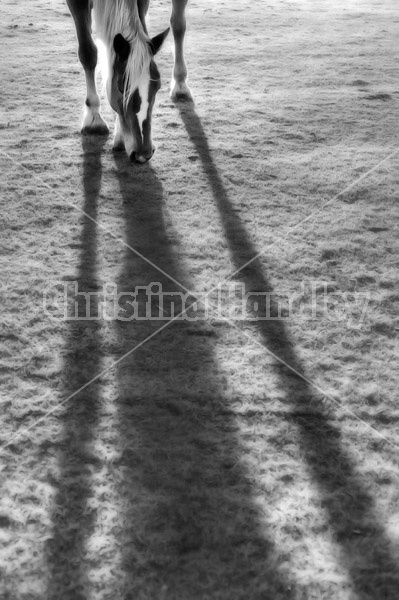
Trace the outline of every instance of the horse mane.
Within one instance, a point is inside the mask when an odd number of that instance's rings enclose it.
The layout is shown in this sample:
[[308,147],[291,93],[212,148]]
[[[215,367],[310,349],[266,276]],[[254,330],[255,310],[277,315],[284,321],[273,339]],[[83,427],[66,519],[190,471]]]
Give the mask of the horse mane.
[[143,27],[138,12],[137,0],[93,0],[93,10],[97,36],[106,45],[109,60],[111,66],[115,59],[115,52],[113,46],[114,37],[119,33],[129,42],[131,49],[127,62],[125,74],[124,97],[124,104],[127,105],[139,83],[151,58],[150,39]]

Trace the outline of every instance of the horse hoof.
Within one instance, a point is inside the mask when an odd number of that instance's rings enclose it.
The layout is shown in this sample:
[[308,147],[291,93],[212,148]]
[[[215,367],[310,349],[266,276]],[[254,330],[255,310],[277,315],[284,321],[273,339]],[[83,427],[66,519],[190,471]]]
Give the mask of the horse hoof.
[[193,99],[192,99],[191,95],[180,93],[175,94],[171,95],[171,99],[173,102],[184,103],[193,103]]
[[193,102],[192,94],[188,86],[184,83],[177,84],[177,82],[172,89],[170,93],[170,98],[171,96],[172,101],[179,102]]
[[106,123],[103,119],[99,113],[92,115],[88,110],[81,127],[81,133],[84,135],[109,135],[109,129]]
[[107,125],[103,124],[98,124],[94,125],[85,126],[81,129],[81,133],[84,135],[102,135],[104,136],[109,134],[109,130]]

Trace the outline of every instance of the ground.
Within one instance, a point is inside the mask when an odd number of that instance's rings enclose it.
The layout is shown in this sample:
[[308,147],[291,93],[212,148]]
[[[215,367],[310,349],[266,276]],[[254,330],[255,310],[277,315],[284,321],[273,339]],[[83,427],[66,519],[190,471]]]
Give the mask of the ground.
[[[111,138],[81,137],[79,127],[85,91],[72,20],[62,0],[33,0],[23,5],[4,0],[0,8],[2,76],[0,106],[2,309],[0,328],[1,425],[0,432],[0,596],[6,600],[156,600],[397,600],[399,585],[399,505],[398,314],[399,84],[398,51],[399,10],[395,0],[273,0],[260,2],[195,0],[189,1],[186,52],[194,103],[174,104],[168,97],[173,45],[170,37],[157,58],[163,81],[154,111],[155,156],[146,166],[132,165],[123,153],[113,154]],[[160,320],[135,319],[130,293],[154,283],[152,309],[159,315],[159,290],[177,296],[187,292],[185,319],[168,320],[169,300]],[[153,35],[167,27],[170,2],[153,0],[149,32]],[[102,318],[84,318],[97,315],[105,287],[107,302]],[[209,307],[193,302],[213,288]],[[104,114],[112,129],[112,112],[104,101]],[[242,290],[248,295],[244,311],[239,305]],[[116,293],[121,293],[118,317],[114,313]],[[93,293],[87,303],[76,292]]]

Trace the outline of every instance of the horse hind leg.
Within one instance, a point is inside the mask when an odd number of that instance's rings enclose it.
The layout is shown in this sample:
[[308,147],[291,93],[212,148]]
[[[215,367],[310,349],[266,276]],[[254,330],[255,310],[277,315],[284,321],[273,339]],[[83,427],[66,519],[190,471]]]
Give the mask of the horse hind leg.
[[84,109],[84,115],[81,130],[82,134],[98,134],[103,135],[108,134],[109,130],[107,125],[102,117],[100,113],[100,99],[96,88],[95,75],[95,71],[97,64],[97,48],[93,40],[91,33],[91,0],[67,0],[69,8],[74,20],[79,44],[78,55],[85,73],[87,92]]
[[189,100],[192,98],[190,90],[186,82],[187,76],[187,69],[184,57],[184,53],[183,46],[186,27],[185,10],[188,0],[172,0],[171,28],[173,33],[175,48],[173,75],[170,95],[173,100]]

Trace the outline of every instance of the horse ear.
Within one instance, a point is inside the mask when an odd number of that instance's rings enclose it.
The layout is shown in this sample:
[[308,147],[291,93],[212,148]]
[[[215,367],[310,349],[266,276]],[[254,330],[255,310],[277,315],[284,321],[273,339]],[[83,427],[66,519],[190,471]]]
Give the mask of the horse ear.
[[129,56],[130,50],[130,43],[120,34],[118,34],[114,37],[113,46],[116,54],[121,62],[125,62]]
[[149,43],[154,56],[155,56],[160,49],[170,30],[169,26],[165,31],[152,38],[150,42]]

